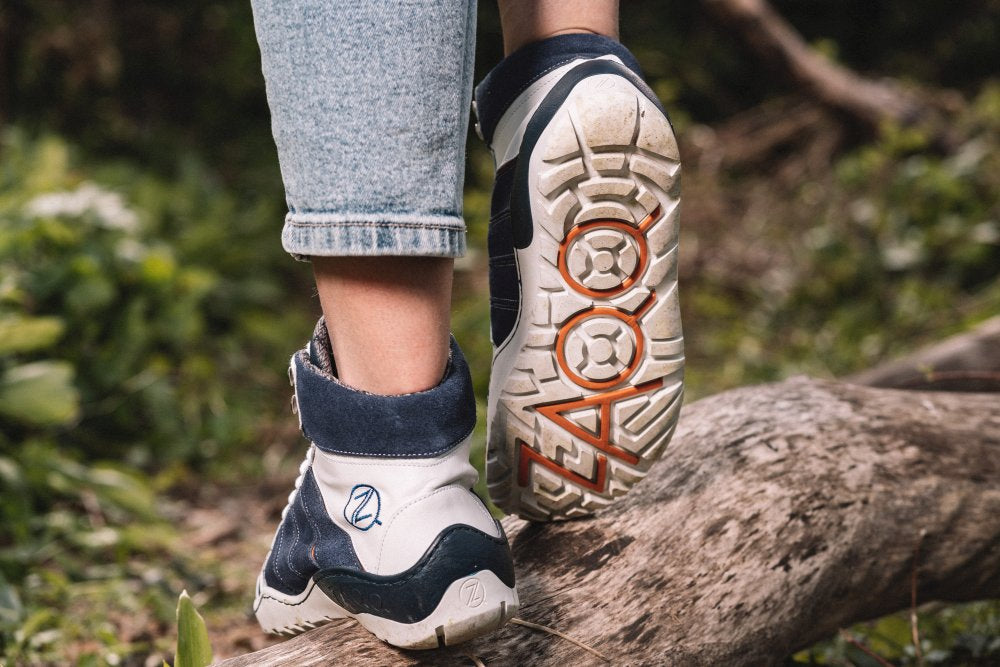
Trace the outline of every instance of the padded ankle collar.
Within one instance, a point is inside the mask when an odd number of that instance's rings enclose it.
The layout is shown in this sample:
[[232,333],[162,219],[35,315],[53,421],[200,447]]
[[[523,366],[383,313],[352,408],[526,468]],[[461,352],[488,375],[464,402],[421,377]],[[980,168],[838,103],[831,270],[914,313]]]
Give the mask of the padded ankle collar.
[[[476,417],[476,409],[469,368],[456,341],[451,338],[450,358],[444,378],[438,385],[426,391],[394,396],[377,395],[351,388],[343,384],[328,371],[314,364],[308,349],[297,352],[292,361],[297,405],[303,434],[324,452],[369,457],[416,458],[437,456],[460,444],[474,429]],[[312,348],[329,349],[328,340],[324,339],[325,328],[317,326],[317,335],[311,343]]]
[[494,131],[505,111],[523,91],[548,72],[576,59],[585,58],[596,58],[609,55],[616,56],[641,79],[641,70],[635,57],[620,43],[605,36],[590,34],[567,34],[556,36],[524,46],[502,60],[494,69],[490,71],[475,89],[476,114],[481,135],[488,145],[492,145]]

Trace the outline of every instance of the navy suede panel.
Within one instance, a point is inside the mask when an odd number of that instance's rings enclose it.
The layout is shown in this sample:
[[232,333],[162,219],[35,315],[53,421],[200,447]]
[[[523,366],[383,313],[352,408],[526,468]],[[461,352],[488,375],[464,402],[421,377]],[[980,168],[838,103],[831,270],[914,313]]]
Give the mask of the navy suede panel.
[[[450,361],[444,378],[439,385],[426,391],[394,396],[378,395],[350,388],[313,363],[305,349],[293,357],[296,370],[296,392],[303,433],[318,447],[325,452],[366,457],[396,457],[401,458],[432,457],[450,450],[471,433],[476,421],[476,408],[469,368],[456,341],[452,337]],[[312,345],[328,345],[328,341],[314,339]]]
[[265,582],[268,586],[289,595],[296,595],[303,592],[314,574],[321,569],[328,568],[361,569],[349,536],[330,519],[312,471],[308,470],[304,477],[295,499],[278,529],[264,572]]
[[316,583],[324,592],[341,606],[352,613],[369,613],[401,623],[414,623],[427,617],[437,607],[448,587],[457,580],[484,571],[492,571],[506,586],[513,587],[515,583],[515,574],[506,537],[493,537],[466,525],[454,525],[443,531],[416,564],[407,570],[395,575],[381,576],[353,570],[335,569],[323,570],[316,575]]
[[[496,171],[491,201],[491,220],[498,217],[506,211],[509,211],[511,194],[517,162],[517,157],[500,166]],[[494,248],[490,246],[491,253]]]
[[510,197],[516,165],[516,159],[501,166],[496,175],[491,207],[491,216],[488,234],[491,337],[494,345],[499,346],[509,335],[515,326],[520,306],[520,287],[511,227],[510,208]]
[[614,55],[641,78],[641,70],[635,57],[617,41],[604,36],[589,34],[568,34],[556,36],[524,46],[500,62],[480,83],[475,90],[477,117],[482,134],[487,144],[491,144],[494,131],[503,114],[516,98],[535,81],[551,70],[578,58],[591,58]]

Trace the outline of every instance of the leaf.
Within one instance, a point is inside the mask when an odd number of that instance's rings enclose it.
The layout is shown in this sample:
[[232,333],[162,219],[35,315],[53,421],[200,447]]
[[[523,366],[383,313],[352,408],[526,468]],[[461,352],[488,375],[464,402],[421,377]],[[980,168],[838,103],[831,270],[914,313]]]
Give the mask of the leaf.
[[74,371],[70,363],[58,361],[41,361],[9,368],[0,380],[0,413],[20,422],[38,425],[52,425],[65,423],[76,419],[79,413],[79,393],[72,383]]
[[0,628],[5,628],[10,629],[15,627],[21,619],[23,615],[23,608],[15,588],[7,582],[2,573],[0,573]]
[[196,609],[186,590],[180,594],[177,611],[178,637],[174,667],[204,667],[212,662],[212,653],[206,627],[203,619]]
[[91,486],[100,500],[108,502],[140,516],[151,519],[157,516],[157,508],[155,496],[149,480],[138,473],[123,467],[114,467],[109,464],[94,464],[89,467],[85,481]]
[[56,317],[34,317],[14,316],[0,319],[0,355],[5,355],[17,352],[25,352],[47,348],[57,341],[64,331],[63,321]]

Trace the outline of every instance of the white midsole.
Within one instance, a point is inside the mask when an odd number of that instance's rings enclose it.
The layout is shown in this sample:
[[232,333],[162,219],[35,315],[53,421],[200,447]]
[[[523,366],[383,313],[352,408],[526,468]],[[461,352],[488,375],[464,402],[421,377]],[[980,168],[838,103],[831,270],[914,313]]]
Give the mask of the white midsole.
[[430,648],[458,643],[500,627],[516,613],[519,607],[519,600],[515,588],[506,586],[492,571],[485,570],[452,582],[435,609],[425,618],[414,623],[403,623],[365,613],[352,614],[334,602],[312,581],[304,592],[297,596],[289,596],[264,585],[259,580],[255,611],[258,621],[266,632],[278,634],[296,633],[336,618],[354,617],[361,625],[381,639],[393,645],[406,648]]
[[297,596],[290,596],[282,593],[263,584],[262,575],[258,578],[257,593],[254,608],[257,619],[265,632],[280,634],[300,631],[333,619],[347,617],[351,615],[332,600],[311,580],[304,592]]

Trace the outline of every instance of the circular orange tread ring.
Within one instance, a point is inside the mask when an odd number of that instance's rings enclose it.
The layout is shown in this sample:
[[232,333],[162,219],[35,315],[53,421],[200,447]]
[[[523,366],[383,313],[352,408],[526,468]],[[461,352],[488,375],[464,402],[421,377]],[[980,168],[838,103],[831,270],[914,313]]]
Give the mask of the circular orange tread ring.
[[[559,365],[571,380],[579,386],[590,389],[603,389],[613,386],[628,377],[635,371],[643,357],[644,338],[637,322],[638,318],[652,300],[652,296],[634,314],[630,315],[616,308],[610,307],[592,307],[578,313],[562,325],[557,335],[556,346],[556,354]],[[578,324],[587,319],[601,316],[610,316],[625,322],[631,329],[635,338],[635,350],[627,366],[614,376],[607,380],[595,381],[585,378],[574,371],[567,362],[565,352],[566,339],[569,332]]]

